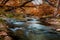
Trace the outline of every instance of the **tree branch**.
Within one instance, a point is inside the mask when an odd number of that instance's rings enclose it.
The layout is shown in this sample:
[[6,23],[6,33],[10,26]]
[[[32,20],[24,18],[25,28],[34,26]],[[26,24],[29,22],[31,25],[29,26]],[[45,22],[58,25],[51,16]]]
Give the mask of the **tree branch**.
[[45,0],[48,4],[54,7],[57,7],[55,5],[50,2],[48,1],[50,0]]
[[24,7],[25,5],[26,4],[34,0],[28,0],[28,1],[24,3],[21,5],[20,6],[20,7]]
[[5,5],[9,0],[3,0],[1,4]]
[[[16,8],[22,8],[23,9],[22,7],[31,7],[31,6],[25,6],[25,4],[26,4],[34,0],[29,0],[25,2],[22,5],[19,5],[19,6],[7,6],[7,5],[5,5],[9,0],[3,0],[1,4],[3,4],[3,5],[0,5],[0,8],[2,6],[2,7],[10,7],[10,9],[7,10],[10,11],[16,9]],[[33,6],[32,7],[33,7]]]

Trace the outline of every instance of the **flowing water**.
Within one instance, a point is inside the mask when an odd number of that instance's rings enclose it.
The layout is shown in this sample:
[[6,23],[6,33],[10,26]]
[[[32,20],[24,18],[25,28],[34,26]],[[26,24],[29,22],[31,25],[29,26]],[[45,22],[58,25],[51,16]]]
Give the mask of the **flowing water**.
[[[13,28],[8,28],[9,30],[9,35],[15,40],[60,40],[60,32],[58,32],[54,29],[52,27],[46,26],[35,22],[39,22],[41,21],[31,20],[33,21],[28,21],[24,23],[25,22],[15,22],[13,23],[12,21],[12,24],[13,26],[18,24],[19,25]],[[24,25],[25,23],[25,27]],[[11,22],[11,21],[10,20],[10,22]],[[33,24],[33,22],[34,22],[34,23]],[[23,26],[22,27],[22,25],[23,25]]]

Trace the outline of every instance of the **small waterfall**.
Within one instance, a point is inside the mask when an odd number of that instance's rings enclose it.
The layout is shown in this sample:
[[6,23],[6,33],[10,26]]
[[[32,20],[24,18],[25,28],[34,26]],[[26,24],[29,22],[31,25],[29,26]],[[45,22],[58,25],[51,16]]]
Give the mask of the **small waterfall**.
[[43,1],[41,0],[34,0],[31,2],[35,5],[39,5],[43,3]]

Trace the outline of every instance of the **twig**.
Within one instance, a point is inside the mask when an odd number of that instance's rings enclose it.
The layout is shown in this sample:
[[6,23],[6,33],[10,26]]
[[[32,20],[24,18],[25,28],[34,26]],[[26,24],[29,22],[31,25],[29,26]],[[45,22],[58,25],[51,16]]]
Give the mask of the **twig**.
[[3,0],[1,4],[5,5],[9,0]]

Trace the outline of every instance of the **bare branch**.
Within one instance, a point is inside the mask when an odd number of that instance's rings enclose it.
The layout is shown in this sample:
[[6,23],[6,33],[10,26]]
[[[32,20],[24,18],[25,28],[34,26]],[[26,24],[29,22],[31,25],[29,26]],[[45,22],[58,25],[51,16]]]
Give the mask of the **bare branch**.
[[21,5],[17,6],[9,6],[5,5],[9,0],[3,0],[1,4],[4,4],[2,5],[0,5],[0,7],[8,7],[10,9],[4,10],[7,11],[8,10],[9,11],[13,10],[17,8],[21,8],[24,9],[21,7],[32,7],[30,6],[26,6],[24,5],[34,0],[28,0]]
[[9,0],[3,0],[1,4],[5,5]]
[[45,0],[45,2],[46,2],[50,5],[54,7],[56,7],[56,5],[52,4],[53,3],[49,1],[51,0]]
[[34,0],[29,0],[27,1],[21,5],[20,6],[20,7],[24,7],[24,5]]

